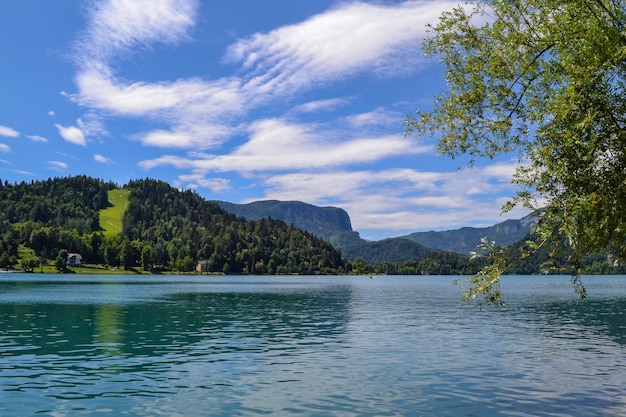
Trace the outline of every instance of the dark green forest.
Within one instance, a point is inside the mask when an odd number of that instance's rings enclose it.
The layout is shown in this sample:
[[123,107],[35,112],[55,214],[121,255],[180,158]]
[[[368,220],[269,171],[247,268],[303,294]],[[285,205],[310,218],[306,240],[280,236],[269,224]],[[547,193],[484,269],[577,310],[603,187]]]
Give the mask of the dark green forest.
[[0,268],[19,267],[26,270],[34,270],[41,264],[57,261],[60,270],[65,269],[59,257],[68,253],[80,253],[85,264],[97,264],[156,272],[172,271],[192,272],[201,261],[202,272],[267,274],[349,273],[349,265],[330,244],[306,232],[280,221],[269,219],[247,221],[223,210],[216,203],[207,201],[191,191],[180,191],[161,181],[148,179],[132,181],[122,187],[130,190],[129,203],[122,220],[123,227],[119,235],[105,236],[99,224],[99,211],[109,206],[107,191],[118,188],[117,184],[82,176],[17,183],[0,182]]

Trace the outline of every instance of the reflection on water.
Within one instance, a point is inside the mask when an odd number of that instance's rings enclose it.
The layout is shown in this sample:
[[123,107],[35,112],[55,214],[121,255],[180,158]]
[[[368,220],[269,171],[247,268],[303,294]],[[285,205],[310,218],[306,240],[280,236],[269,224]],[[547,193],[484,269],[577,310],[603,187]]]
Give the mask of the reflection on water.
[[625,415],[626,411],[626,319],[626,278],[597,278],[588,283],[591,299],[586,304],[576,300],[566,278],[507,278],[504,284],[508,305],[501,311],[481,311],[457,305],[459,289],[451,287],[447,278],[409,277],[268,277],[176,278],[78,277],[63,282],[28,276],[0,282],[0,416],[71,416],[83,414],[155,416],[226,415],[459,416]]

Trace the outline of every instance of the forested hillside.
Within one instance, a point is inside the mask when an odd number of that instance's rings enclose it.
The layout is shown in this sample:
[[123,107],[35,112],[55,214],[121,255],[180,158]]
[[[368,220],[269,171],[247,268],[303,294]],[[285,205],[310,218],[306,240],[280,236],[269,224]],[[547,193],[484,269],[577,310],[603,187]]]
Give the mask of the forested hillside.
[[347,247],[341,249],[343,256],[353,263],[353,270],[369,273],[427,275],[448,275],[473,274],[477,272],[483,264],[479,261],[472,261],[467,257],[456,253],[428,248],[406,239],[400,238],[392,238],[379,241],[365,243]]
[[109,236],[104,234],[99,223],[99,211],[108,206],[108,191],[117,188],[115,184],[82,176],[12,184],[6,183],[0,184],[0,268],[20,267],[29,270],[69,252],[80,253],[85,263],[121,266],[127,269],[141,268],[148,271],[193,271],[200,260],[204,271],[230,273],[343,273],[346,266],[339,253],[328,243],[306,232],[277,220],[247,221],[223,210],[216,204],[205,200],[191,191],[180,191],[161,181],[149,180],[133,181],[122,187],[130,191],[127,210],[123,214],[121,233]]

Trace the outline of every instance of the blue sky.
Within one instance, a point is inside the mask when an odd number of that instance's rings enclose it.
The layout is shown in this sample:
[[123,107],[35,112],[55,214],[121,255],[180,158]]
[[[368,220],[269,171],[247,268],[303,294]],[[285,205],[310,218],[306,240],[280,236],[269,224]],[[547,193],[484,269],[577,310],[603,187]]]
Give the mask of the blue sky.
[[264,199],[293,200],[346,209],[362,237],[375,240],[417,231],[488,225],[527,214],[518,210],[501,217],[501,206],[516,191],[510,182],[517,160],[479,161],[473,169],[463,169],[464,161],[435,155],[436,138],[403,137],[403,119],[416,108],[429,109],[434,95],[446,86],[437,60],[425,58],[420,49],[426,25],[458,2],[430,1],[233,0],[229,1],[167,0],[22,0],[2,3],[0,17],[0,179],[16,182],[83,174],[122,184],[137,178],[159,178],[181,188],[192,188],[205,198],[241,203]]

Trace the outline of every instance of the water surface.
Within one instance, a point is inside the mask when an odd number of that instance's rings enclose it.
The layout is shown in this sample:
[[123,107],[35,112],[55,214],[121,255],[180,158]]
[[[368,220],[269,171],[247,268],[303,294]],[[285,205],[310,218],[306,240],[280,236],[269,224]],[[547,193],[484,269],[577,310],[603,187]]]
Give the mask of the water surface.
[[448,277],[205,277],[53,276],[12,274],[0,278],[0,416],[253,416],[626,416],[626,277],[585,277],[590,298],[586,303],[577,300],[567,277],[505,277],[503,287],[507,305],[502,311],[458,305],[460,287],[452,287]]

